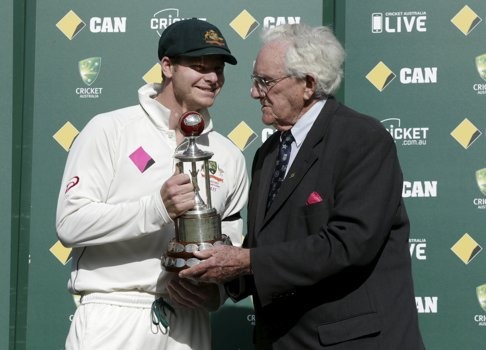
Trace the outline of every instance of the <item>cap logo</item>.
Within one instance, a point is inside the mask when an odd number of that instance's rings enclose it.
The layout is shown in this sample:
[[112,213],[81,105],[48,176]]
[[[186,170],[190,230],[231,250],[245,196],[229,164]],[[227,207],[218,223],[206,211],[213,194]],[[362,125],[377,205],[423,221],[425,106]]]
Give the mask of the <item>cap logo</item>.
[[214,30],[208,30],[204,35],[204,39],[206,43],[214,45],[223,46],[225,46],[225,43],[223,38],[218,35]]

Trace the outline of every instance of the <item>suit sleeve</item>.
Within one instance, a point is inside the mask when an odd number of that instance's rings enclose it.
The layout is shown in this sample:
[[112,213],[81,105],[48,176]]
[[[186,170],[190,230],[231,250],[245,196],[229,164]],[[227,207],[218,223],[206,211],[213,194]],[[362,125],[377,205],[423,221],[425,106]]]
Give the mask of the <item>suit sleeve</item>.
[[244,157],[241,153],[237,153],[232,156],[234,168],[232,176],[232,184],[226,200],[226,207],[224,213],[222,213],[222,232],[227,235],[235,246],[241,246],[244,238],[243,231],[244,224],[241,214],[242,210],[244,209],[248,199],[248,177],[246,169],[246,163]]
[[[400,212],[402,176],[393,140],[383,128],[373,127],[348,135],[343,142],[335,142],[337,149],[330,150],[339,161],[335,165],[321,166],[322,171],[332,171],[334,179],[333,186],[334,194],[330,206],[320,202],[314,209],[314,215],[307,217],[308,223],[305,227],[290,227],[287,229],[302,230],[301,238],[275,244],[259,246],[250,250],[256,290],[263,305],[269,304],[276,295],[288,294],[297,289],[309,287],[333,278],[346,278],[346,273],[353,269],[367,267],[375,261],[386,243],[395,217]],[[296,208],[288,215],[303,215],[302,211],[310,208]],[[317,232],[305,232],[310,227],[317,227]]]

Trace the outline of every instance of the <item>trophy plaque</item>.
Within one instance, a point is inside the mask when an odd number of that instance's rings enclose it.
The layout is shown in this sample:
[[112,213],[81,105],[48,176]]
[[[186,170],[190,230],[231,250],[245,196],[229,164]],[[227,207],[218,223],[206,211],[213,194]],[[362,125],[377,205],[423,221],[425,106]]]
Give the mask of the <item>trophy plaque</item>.
[[[170,241],[166,253],[162,258],[162,263],[167,271],[177,272],[197,264],[201,261],[194,256],[193,252],[207,249],[220,244],[231,244],[229,238],[221,233],[221,219],[216,209],[212,208],[209,169],[209,159],[213,156],[212,152],[202,150],[198,148],[195,140],[202,132],[204,128],[204,121],[201,114],[191,111],[183,114],[179,122],[181,131],[187,140],[181,144],[181,150],[177,149],[174,157],[179,161],[177,165],[182,174],[184,170],[184,164],[188,165],[195,196],[195,207],[175,219],[175,238]],[[203,166],[206,197],[206,202],[202,199],[198,182],[196,162],[203,162]]]

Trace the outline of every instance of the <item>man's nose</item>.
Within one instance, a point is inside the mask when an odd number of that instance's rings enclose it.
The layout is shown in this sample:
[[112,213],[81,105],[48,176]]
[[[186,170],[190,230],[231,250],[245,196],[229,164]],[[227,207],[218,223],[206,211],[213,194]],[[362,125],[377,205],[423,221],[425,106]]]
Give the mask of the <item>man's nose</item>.
[[262,94],[256,85],[252,85],[250,89],[250,96],[255,99],[259,99],[263,97],[265,95],[263,94]]
[[205,73],[204,78],[206,81],[213,82],[213,83],[217,81],[218,81],[219,77],[218,78],[218,73],[214,71],[209,71]]

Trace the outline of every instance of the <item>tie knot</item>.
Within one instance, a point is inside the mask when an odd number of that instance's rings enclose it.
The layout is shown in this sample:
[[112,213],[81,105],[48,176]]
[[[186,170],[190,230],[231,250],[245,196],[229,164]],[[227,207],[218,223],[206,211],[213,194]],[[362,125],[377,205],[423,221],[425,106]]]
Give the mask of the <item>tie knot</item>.
[[294,140],[294,138],[291,132],[291,130],[287,130],[287,131],[282,132],[281,136],[282,142],[282,144],[291,144]]

